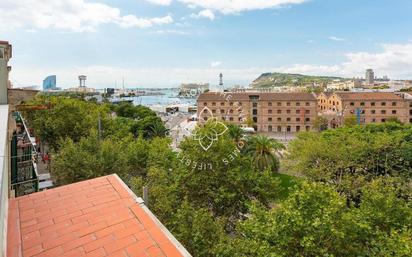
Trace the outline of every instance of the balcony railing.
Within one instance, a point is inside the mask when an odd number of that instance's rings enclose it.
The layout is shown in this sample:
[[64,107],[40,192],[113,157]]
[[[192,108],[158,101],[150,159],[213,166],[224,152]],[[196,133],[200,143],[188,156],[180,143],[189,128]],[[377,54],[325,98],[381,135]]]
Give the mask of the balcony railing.
[[24,120],[19,112],[15,112],[13,115],[15,119],[17,127],[16,131],[13,134],[11,145],[11,189],[15,191],[15,196],[18,197],[38,191],[39,179],[37,168],[37,153],[35,145],[35,140],[31,136]]

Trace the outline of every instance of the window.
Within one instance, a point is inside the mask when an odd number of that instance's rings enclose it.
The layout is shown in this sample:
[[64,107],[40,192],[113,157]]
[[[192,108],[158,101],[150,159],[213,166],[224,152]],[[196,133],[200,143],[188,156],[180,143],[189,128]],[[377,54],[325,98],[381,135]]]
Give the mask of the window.
[[289,114],[292,112],[289,110],[286,111],[288,115]]
[[386,102],[381,102],[381,106],[386,106]]
[[281,110],[277,110],[277,113],[280,114],[283,112]]
[[361,101],[360,106],[365,106],[365,104],[366,103],[362,102]]
[[280,122],[283,120],[281,118],[277,118],[277,121]]
[[272,110],[268,110],[268,114],[272,114]]
[[350,102],[350,106],[354,106],[355,105],[354,102]]
[[300,106],[300,102],[296,102],[296,106]]
[[233,102],[230,102],[229,105],[232,106],[233,106]]
[[375,114],[376,112],[376,110],[371,110],[371,114]]
[[253,104],[253,108],[254,106],[256,108],[258,104],[259,103],[254,102]]
[[258,122],[257,117],[253,117],[253,120],[256,124]]
[[222,114],[226,113],[225,112],[225,110],[221,109],[220,112]]
[[203,117],[204,121],[207,121],[208,119],[208,117]]
[[282,127],[280,126],[278,126],[277,129],[278,132],[281,132],[282,131]]
[[410,109],[409,114],[412,115],[412,110],[411,111]]
[[381,122],[386,122],[386,119],[381,119]]
[[296,118],[296,122],[300,122],[300,118]]
[[226,104],[223,102],[221,102],[220,105],[223,106]]
[[396,106],[398,104],[396,102],[392,102],[392,106]]
[[214,102],[212,102],[212,106],[216,106],[216,103]]
[[386,110],[381,110],[381,114],[386,114]]
[[376,121],[376,119],[374,117],[372,120],[372,123],[375,123]]
[[[216,110],[214,109],[213,108],[212,113],[216,113]],[[205,111],[206,111],[206,110],[205,109]]]
[[287,132],[291,132],[291,126],[287,126]]
[[257,115],[257,113],[258,113],[256,109],[253,110],[253,115]]
[[300,126],[296,126],[296,132],[299,132],[300,130]]
[[268,106],[272,106],[272,102],[270,102],[269,101]]
[[282,105],[281,102],[277,102],[277,106],[281,106]]
[[398,112],[396,110],[392,110],[392,114],[396,114]]
[[204,106],[207,106],[207,102],[204,102]]
[[240,116],[238,119],[239,122],[242,122],[243,120],[242,116],[241,118]]
[[285,105],[290,106],[290,102],[286,102],[288,103]]
[[229,120],[232,121],[235,119],[232,117],[230,117]]
[[310,126],[306,126],[306,131],[310,131]]
[[296,114],[300,114],[300,110],[296,110]]
[[232,114],[234,113],[233,109],[230,109],[229,113]]
[[268,119],[268,122],[272,122],[272,118],[270,116]]
[[375,106],[375,102],[371,102],[371,106]]
[[310,118],[306,118],[305,120],[306,122],[310,122]]
[[306,110],[305,112],[306,114],[310,114],[310,110]]
[[287,118],[287,122],[290,122],[291,120],[291,118]]
[[268,128],[268,132],[272,132],[273,129],[271,125],[269,125]]
[[310,103],[308,102],[305,103],[306,106],[310,106]]
[[361,110],[361,114],[365,114],[365,110]]

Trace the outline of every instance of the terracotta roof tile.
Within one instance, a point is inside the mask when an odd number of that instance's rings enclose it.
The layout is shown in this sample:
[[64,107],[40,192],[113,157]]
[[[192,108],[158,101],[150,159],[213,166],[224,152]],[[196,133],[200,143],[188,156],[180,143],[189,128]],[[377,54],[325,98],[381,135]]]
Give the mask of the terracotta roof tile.
[[7,257],[20,256],[24,257],[61,256],[93,256],[97,257],[114,256],[191,256],[162,225],[142,202],[142,200],[134,195],[116,175],[111,175],[77,183],[17,198],[9,200],[8,244]]

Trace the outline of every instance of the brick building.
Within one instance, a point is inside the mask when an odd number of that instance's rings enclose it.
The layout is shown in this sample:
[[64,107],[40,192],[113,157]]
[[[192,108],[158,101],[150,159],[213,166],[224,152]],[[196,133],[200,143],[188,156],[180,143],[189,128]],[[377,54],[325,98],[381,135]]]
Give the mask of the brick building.
[[334,115],[336,116],[332,122],[334,122],[336,126],[340,126],[345,118],[355,115],[361,124],[376,123],[380,123],[384,122],[390,118],[397,117],[402,123],[409,123],[410,118],[409,111],[409,103],[403,96],[388,92],[336,92],[329,95],[322,92],[318,97],[318,107],[322,115]]
[[317,99],[315,95],[310,93],[283,93],[261,92],[226,92],[222,93],[216,92],[209,92],[200,95],[197,101],[198,109],[198,115],[200,122],[204,122],[212,116],[238,125],[245,126],[247,119],[253,119],[255,129],[259,132],[297,132],[305,130],[311,130],[313,127],[313,123],[317,115]]

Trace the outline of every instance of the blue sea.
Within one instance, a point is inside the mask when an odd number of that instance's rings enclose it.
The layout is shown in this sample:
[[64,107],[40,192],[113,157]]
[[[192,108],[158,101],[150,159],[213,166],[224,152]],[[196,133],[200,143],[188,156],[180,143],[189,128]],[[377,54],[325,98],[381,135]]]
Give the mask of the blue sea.
[[144,90],[148,93],[162,93],[162,95],[147,95],[135,97],[127,97],[124,99],[133,99],[133,103],[136,105],[152,106],[153,105],[163,105],[161,106],[176,104],[190,104],[195,105],[196,103],[196,99],[192,99],[180,98],[178,96],[178,90],[174,89],[163,89],[159,90]]

